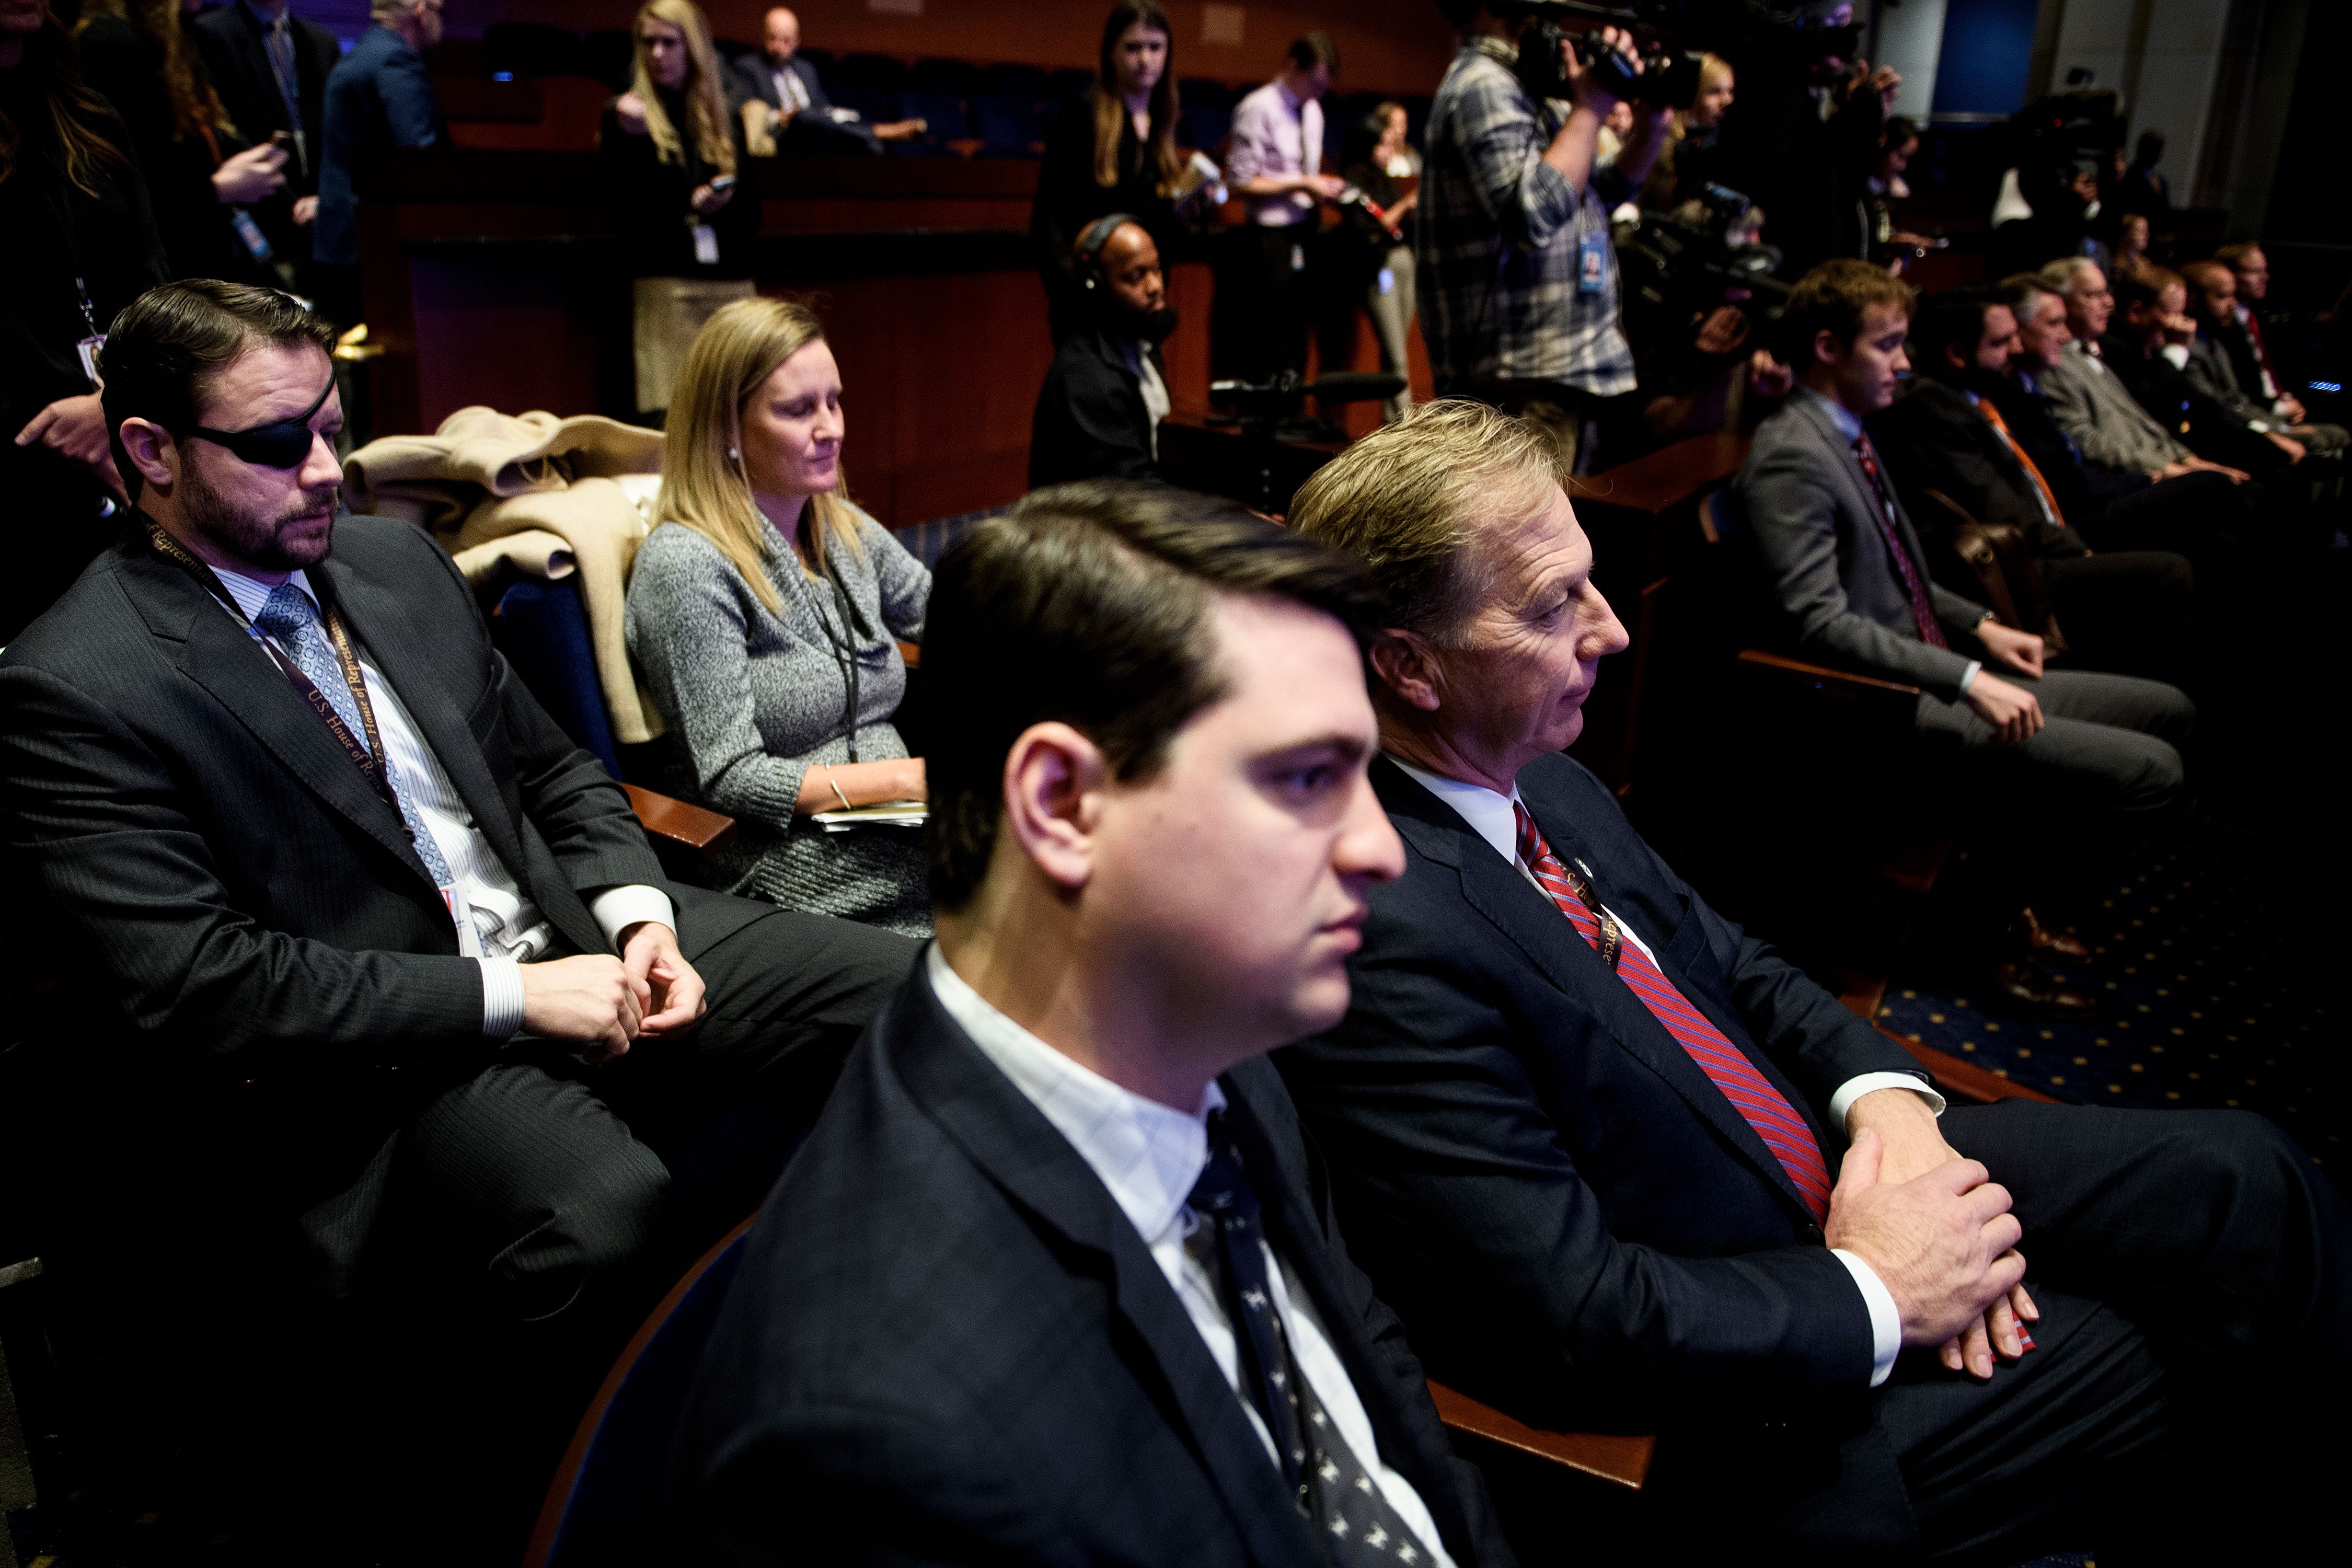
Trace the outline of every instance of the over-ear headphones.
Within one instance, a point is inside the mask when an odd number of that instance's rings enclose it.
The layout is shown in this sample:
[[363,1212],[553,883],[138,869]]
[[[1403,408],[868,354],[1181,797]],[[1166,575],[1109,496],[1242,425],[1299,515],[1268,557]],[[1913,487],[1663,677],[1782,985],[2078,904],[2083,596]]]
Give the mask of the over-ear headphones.
[[1127,224],[1140,224],[1140,220],[1127,213],[1116,212],[1102,216],[1083,230],[1075,244],[1077,275],[1084,288],[1089,290],[1096,289],[1103,278],[1100,264],[1100,253],[1115,232]]

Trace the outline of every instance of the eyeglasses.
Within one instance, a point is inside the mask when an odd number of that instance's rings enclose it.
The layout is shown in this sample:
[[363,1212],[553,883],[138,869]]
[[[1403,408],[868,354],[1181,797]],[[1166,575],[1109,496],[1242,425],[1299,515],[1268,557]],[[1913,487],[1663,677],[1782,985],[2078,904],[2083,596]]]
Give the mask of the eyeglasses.
[[191,428],[186,435],[199,437],[223,447],[242,461],[257,466],[284,469],[298,468],[310,455],[315,434],[307,424],[336,388],[332,375],[310,405],[295,416],[236,431],[224,431],[200,426]]

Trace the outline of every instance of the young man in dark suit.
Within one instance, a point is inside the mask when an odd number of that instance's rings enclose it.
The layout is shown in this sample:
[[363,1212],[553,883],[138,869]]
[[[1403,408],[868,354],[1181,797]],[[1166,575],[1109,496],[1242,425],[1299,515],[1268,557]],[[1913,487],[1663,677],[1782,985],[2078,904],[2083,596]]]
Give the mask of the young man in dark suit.
[[1929,297],[1911,324],[1909,353],[1919,374],[1893,404],[1864,420],[1906,512],[1934,527],[1949,527],[1953,519],[1929,491],[1950,500],[1979,521],[2014,526],[2032,552],[2065,638],[2068,665],[2177,681],[2183,676],[2183,653],[2193,616],[2194,575],[2185,557],[2165,552],[2094,552],[2062,507],[2056,487],[2025,449],[1996,401],[1996,394],[2013,385],[2007,373],[2019,350],[2019,328],[2008,303],[1990,289],[1961,289]]
[[394,148],[424,148],[448,140],[424,58],[443,36],[442,0],[372,0],[372,25],[331,74],[325,96],[313,252],[322,311],[346,329],[362,321],[356,210],[367,192],[361,188],[380,161]]
[[2352,1327],[2352,1234],[2340,1194],[2273,1125],[2242,1112],[2129,1112],[2021,1103],[1947,1110],[1903,1048],[1713,909],[1642,840],[1607,788],[1568,757],[1601,661],[1628,639],[1590,577],[1592,555],[1540,436],[1478,406],[1437,404],[1362,439],[1301,488],[1292,525],[1372,561],[1391,609],[1370,653],[1382,750],[1372,782],[1405,843],[1404,875],[1374,887],[1344,1022],[1276,1055],[1310,1133],[1329,1162],[1345,1234],[1436,1376],[1536,1425],[1609,1423],[1662,1434],[1638,1539],[1657,1560],[2020,1560],[2069,1539],[2115,1551],[2137,1528],[2191,1560],[2298,1540],[2326,1492],[2311,1478],[2340,1463],[2345,1336]]
[[829,1107],[754,1226],[683,1421],[672,1470],[679,1563],[920,1562],[1186,1564],[1475,1563],[1506,1561],[1473,1470],[1453,1459],[1417,1363],[1338,1239],[1325,1177],[1265,1052],[1341,1016],[1368,888],[1397,874],[1402,852],[1364,775],[1377,738],[1358,644],[1374,610],[1367,576],[1352,561],[1223,503],[1147,487],[1096,483],[1038,491],[941,563],[925,642],[942,724],[931,746],[930,859],[939,941],[858,1047]]
[[259,146],[282,131],[293,140],[284,190],[251,209],[279,256],[307,265],[322,153],[325,83],[342,56],[336,37],[323,27],[291,15],[289,0],[235,0],[228,5],[206,10],[186,19],[187,33],[233,123],[248,142]]
[[1076,271],[1082,287],[1087,319],[1059,347],[1034,406],[1028,479],[1031,489],[1089,479],[1142,479],[1157,477],[1157,427],[1171,407],[1159,347],[1175,329],[1178,316],[1167,302],[1160,256],[1149,230],[1128,214],[1111,214],[1089,226],[1076,241]]
[[1918,538],[1862,420],[1891,404],[1906,357],[1913,290],[1867,263],[1841,259],[1820,265],[1791,291],[1782,325],[1798,354],[1796,388],[1784,408],[1760,426],[1733,490],[1754,540],[1761,592],[1789,651],[1807,659],[1921,689],[1915,721],[1922,760],[1940,775],[1967,780],[1973,800],[2000,813],[2000,831],[1979,841],[1983,895],[2010,904],[1986,912],[1990,987],[2022,1007],[2068,1016],[2089,1011],[2093,998],[2058,984],[2031,962],[2054,940],[2047,927],[2014,915],[2021,905],[2042,910],[2086,896],[2095,876],[2175,805],[2185,782],[2177,745],[2193,726],[2194,708],[2179,689],[2159,682],[2089,671],[2043,670],[2041,637],[2000,624],[1988,609],[1931,580]]
[[[704,1242],[669,1165],[682,1151],[700,1164],[709,1226],[757,1193],[763,1168],[727,1180],[693,1130],[716,1116],[769,1121],[779,1142],[812,1119],[852,1040],[915,956],[897,935],[677,885],[665,877],[620,788],[553,724],[494,648],[467,584],[429,537],[403,521],[338,514],[332,330],[278,292],[195,279],[151,290],[115,319],[102,358],[107,414],[138,509],[131,531],[0,657],[0,807],[39,973],[54,970],[71,1005],[29,1037],[64,1042],[43,1121],[74,1129],[42,1171],[57,1190],[64,1277],[132,1320],[121,1350],[155,1343],[170,1376],[213,1360],[226,1369],[205,1422],[217,1432],[253,1402],[241,1336],[288,1318],[386,1314],[359,1359],[397,1365],[415,1351],[480,1403],[438,1405],[436,1486],[479,1459],[541,1485],[571,1420],[666,1271]],[[358,1467],[331,1431],[305,1445],[346,1480]],[[310,1362],[302,1378],[348,1393],[347,1371]],[[257,1232],[268,1242],[247,1258],[223,1239]]]

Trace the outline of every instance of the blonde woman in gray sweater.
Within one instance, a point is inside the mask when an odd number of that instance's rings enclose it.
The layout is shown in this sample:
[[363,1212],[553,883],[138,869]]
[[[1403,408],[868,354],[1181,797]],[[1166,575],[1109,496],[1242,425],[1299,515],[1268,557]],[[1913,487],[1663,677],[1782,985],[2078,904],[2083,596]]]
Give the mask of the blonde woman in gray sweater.
[[673,789],[740,821],[739,836],[720,860],[733,890],[762,896],[788,908],[848,918],[924,937],[931,931],[920,833],[881,826],[830,834],[810,820],[814,812],[927,797],[924,768],[890,723],[907,688],[898,638],[920,638],[931,574],[841,489],[842,411],[839,370],[814,314],[793,302],[759,297],[723,306],[688,348],[669,410],[656,525],[637,553],[625,611],[628,648],[669,726]]

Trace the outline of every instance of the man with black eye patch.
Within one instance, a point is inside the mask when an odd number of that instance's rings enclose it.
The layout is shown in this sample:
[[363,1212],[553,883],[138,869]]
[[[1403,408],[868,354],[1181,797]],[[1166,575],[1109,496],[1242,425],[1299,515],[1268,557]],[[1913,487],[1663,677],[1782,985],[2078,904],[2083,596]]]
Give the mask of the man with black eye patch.
[[[39,911],[36,963],[74,999],[44,1117],[76,1127],[56,1170],[69,1267],[156,1266],[93,1294],[195,1321],[211,1297],[395,1303],[404,1342],[452,1327],[461,1353],[441,1357],[488,1414],[450,1446],[530,1489],[665,1269],[756,1199],[772,1161],[687,1200],[669,1166],[709,1118],[757,1107],[778,1145],[815,1112],[856,1034],[913,961],[914,945],[888,932],[671,884],[617,785],[553,723],[494,649],[465,582],[427,534],[398,521],[340,515],[331,329],[282,293],[193,279],[147,292],[117,317],[104,351],[106,412],[134,524],[0,659],[0,812],[25,907]],[[291,1241],[227,1292],[212,1243],[226,1213]],[[244,1188],[215,1180],[222,1126],[249,1142],[263,1182]],[[123,1341],[182,1342],[149,1321]],[[241,1406],[248,1391],[232,1373],[217,1398]],[[207,1358],[242,1364],[210,1339]]]

